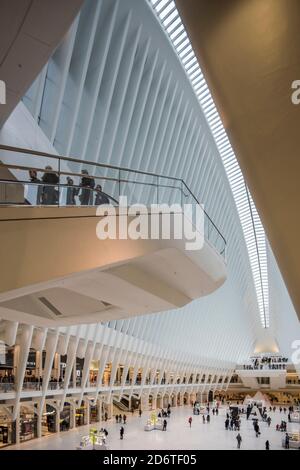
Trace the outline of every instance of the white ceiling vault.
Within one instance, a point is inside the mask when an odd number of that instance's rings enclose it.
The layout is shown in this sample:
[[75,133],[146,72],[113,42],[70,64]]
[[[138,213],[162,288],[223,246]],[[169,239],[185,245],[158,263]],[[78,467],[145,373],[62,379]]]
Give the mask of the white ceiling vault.
[[[167,348],[179,348],[188,353],[238,362],[252,354],[256,340],[263,327],[269,326],[268,303],[268,290],[265,239],[263,229],[224,130],[189,44],[173,1],[151,2],[147,0],[86,0],[79,14],[61,44],[23,98],[23,102],[58,153],[101,163],[111,164],[183,178],[204,207],[227,241],[228,280],[214,295],[197,300],[182,309],[155,314],[147,317],[147,329],[144,316],[129,321],[133,335],[142,335],[143,339],[158,343]],[[155,8],[167,31],[167,35],[155,12]],[[118,329],[118,320],[110,325]]]
[[215,105],[184,26],[182,22],[174,0],[149,0],[171,40],[192,85],[208,123],[214,138],[228,177],[240,218],[248,251],[259,307],[262,325],[266,328],[270,327],[269,312],[269,297],[266,240],[264,229],[249,191],[245,183],[244,178],[233,150]]

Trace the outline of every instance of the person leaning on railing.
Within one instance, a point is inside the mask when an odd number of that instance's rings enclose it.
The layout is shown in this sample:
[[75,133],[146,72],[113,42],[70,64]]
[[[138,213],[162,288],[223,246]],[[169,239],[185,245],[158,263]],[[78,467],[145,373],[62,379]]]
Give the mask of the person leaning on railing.
[[109,204],[110,202],[108,197],[102,192],[102,188],[101,185],[97,185],[95,189],[96,194],[95,197],[95,201],[94,203],[96,206],[105,204]]
[[51,166],[46,166],[45,170],[46,170],[42,178],[42,182],[49,184],[44,186],[43,187],[42,200],[42,204],[45,205],[54,205],[58,203],[58,191],[56,187],[54,186],[59,184],[59,178],[57,174],[53,172],[53,170]]
[[83,205],[89,205],[93,204],[93,190],[95,186],[95,182],[94,178],[90,177],[87,170],[83,168],[82,173],[82,175],[84,175],[81,180],[80,186],[82,187],[81,193],[79,197],[82,206]]
[[75,187],[74,186],[74,182],[72,178],[71,177],[67,177],[67,184],[68,184],[66,200],[66,205],[76,205],[76,201],[75,197],[79,194],[79,188]]
[[43,188],[41,184],[40,185],[41,181],[37,176],[37,171],[32,169],[29,171],[30,182],[36,184],[37,188],[36,190],[37,192],[36,204],[39,205],[42,203],[42,193]]

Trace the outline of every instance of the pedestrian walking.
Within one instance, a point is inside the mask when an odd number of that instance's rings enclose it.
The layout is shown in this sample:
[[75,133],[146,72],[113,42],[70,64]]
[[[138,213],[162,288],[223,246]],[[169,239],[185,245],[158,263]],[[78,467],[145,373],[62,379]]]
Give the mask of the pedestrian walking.
[[242,438],[239,432],[237,436],[236,435],[237,443],[237,448],[240,449],[241,447]]

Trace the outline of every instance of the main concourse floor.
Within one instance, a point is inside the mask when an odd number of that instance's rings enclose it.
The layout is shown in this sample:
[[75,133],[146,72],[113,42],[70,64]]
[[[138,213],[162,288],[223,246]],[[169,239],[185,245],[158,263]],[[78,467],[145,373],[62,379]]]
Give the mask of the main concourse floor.
[[[63,450],[75,450],[79,444],[81,436],[87,435],[90,427],[97,428],[105,427],[109,433],[107,441],[110,450],[137,450],[142,449],[153,450],[232,450],[237,448],[236,437],[238,433],[234,431],[226,431],[224,425],[226,408],[222,408],[218,416],[211,415],[210,423],[203,424],[201,415],[193,417],[191,407],[187,406],[173,408],[166,432],[156,430],[145,432],[144,427],[150,412],[143,412],[141,419],[136,413],[134,416],[128,415],[125,431],[124,440],[120,440],[119,434],[120,426],[114,419],[103,423],[99,423],[88,426],[84,426],[68,431],[29,441],[20,445],[9,446],[5,450]],[[271,450],[283,450],[281,444],[284,433],[275,430],[276,424],[280,424],[282,418],[287,422],[287,415],[278,411],[271,413],[272,422],[270,428],[263,422],[259,422],[261,434],[257,439],[254,432],[252,421],[247,421],[243,415],[240,433],[243,439],[241,448],[249,450],[265,450],[265,440],[269,440]],[[288,423],[288,430],[299,430],[300,424]],[[187,421],[191,415],[193,419],[191,429]]]

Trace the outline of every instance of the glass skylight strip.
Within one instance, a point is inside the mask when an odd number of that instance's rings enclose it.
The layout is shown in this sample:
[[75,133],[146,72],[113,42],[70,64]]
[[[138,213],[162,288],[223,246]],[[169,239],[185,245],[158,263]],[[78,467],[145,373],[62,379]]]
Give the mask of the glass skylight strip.
[[[214,137],[220,155],[222,159],[233,194],[243,230],[251,267],[262,324],[265,328],[269,328],[269,291],[266,240],[265,232],[253,201],[245,182],[239,165],[221,120],[191,44],[174,2],[167,0],[149,0],[171,40],[190,80]],[[170,30],[170,23],[167,29],[164,19],[170,17],[173,26]],[[188,37],[185,39],[184,33]]]

